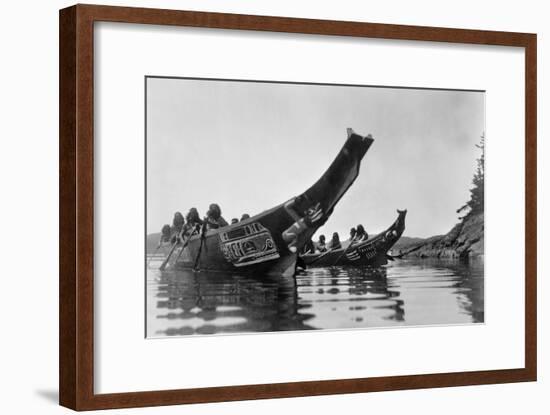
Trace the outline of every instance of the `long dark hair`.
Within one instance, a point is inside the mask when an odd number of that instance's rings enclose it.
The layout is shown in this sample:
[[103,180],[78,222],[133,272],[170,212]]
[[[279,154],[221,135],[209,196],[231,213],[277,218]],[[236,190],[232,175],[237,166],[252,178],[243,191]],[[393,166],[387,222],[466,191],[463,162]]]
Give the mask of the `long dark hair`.
[[330,249],[340,249],[341,247],[341,243],[339,238],[339,234],[336,232],[334,232],[332,238],[331,242],[329,246]]
[[363,226],[364,225],[359,224],[357,227],[357,237],[361,239],[363,241],[367,240],[369,236],[368,235]]
[[209,209],[207,213],[207,216],[212,218],[216,220],[220,218],[221,216],[221,209],[218,204],[214,203],[212,203],[211,205],[210,203]]
[[189,211],[186,216],[186,219],[188,223],[193,223],[193,222],[197,223],[201,223],[202,222],[199,215],[198,210],[194,207],[192,207]]
[[171,229],[170,225],[166,224],[165,224],[162,228],[161,232],[163,240],[167,241],[170,239],[171,233]]
[[179,211],[174,214],[173,223],[172,223],[175,228],[180,228],[184,225],[185,221],[185,220],[182,214]]

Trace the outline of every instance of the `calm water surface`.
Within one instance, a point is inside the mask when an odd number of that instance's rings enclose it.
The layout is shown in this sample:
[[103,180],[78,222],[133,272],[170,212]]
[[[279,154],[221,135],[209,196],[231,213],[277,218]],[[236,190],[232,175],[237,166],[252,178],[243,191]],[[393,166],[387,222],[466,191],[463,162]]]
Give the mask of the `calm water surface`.
[[335,267],[310,269],[292,278],[272,278],[185,271],[159,272],[160,261],[152,260],[147,275],[147,337],[153,337],[295,330],[365,328],[416,325],[477,323],[484,321],[483,261],[466,264],[450,261],[428,260],[399,260],[377,269],[360,269]]

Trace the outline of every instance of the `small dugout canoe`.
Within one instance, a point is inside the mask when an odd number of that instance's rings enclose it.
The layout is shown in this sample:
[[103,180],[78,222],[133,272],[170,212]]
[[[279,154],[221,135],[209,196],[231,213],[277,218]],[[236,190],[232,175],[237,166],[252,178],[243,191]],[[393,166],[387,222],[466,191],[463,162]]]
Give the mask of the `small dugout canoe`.
[[304,264],[308,267],[347,266],[379,266],[387,264],[388,260],[388,252],[399,239],[402,235],[405,229],[405,224],[406,210],[397,210],[398,216],[394,223],[384,231],[370,239],[334,250],[322,253],[309,254],[305,254],[300,257]]

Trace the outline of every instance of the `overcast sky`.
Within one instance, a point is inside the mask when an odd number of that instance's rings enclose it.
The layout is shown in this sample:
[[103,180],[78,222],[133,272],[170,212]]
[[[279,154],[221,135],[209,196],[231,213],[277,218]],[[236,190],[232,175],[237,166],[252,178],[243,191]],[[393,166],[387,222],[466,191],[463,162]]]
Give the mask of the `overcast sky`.
[[372,134],[375,141],[363,160],[359,177],[340,202],[328,222],[318,233],[330,235],[335,231],[346,237],[350,227],[362,223],[370,234],[388,227],[396,216],[396,209],[408,209],[405,235],[423,237],[445,233],[457,222],[456,210],[467,201],[479,151],[475,146],[484,130],[484,92],[311,85],[148,78],[147,85],[147,233],[158,232],[164,223],[170,223],[174,212],[178,210],[185,214],[190,207],[196,207],[203,216],[211,202],[218,203],[226,220],[248,213],[253,215],[283,202],[303,192],[319,178],[333,160],[346,139],[346,128],[351,127],[361,135]]

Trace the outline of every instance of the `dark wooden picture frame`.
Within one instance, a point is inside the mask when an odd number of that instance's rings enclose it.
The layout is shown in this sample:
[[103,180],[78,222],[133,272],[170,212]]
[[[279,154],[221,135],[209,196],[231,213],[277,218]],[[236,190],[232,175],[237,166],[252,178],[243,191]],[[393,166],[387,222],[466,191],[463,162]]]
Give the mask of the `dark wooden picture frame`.
[[[288,397],[500,383],[533,381],[537,378],[536,232],[536,58],[537,42],[535,34],[409,26],[214,13],[86,5],[78,5],[60,10],[60,171],[60,276],[59,371],[60,404],[76,410],[85,410]],[[312,34],[521,47],[525,49],[525,337],[525,368],[514,369],[316,381],[106,394],[94,394],[94,262],[94,188],[93,39],[94,23],[99,21]]]

